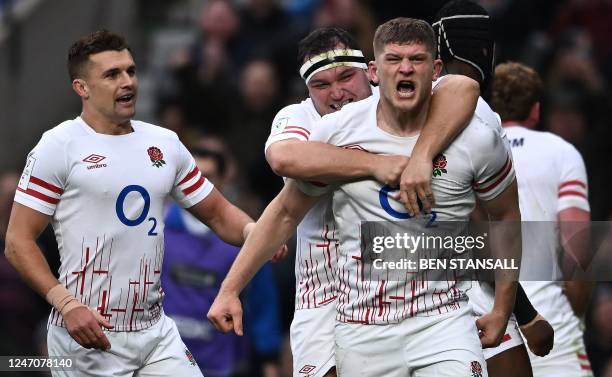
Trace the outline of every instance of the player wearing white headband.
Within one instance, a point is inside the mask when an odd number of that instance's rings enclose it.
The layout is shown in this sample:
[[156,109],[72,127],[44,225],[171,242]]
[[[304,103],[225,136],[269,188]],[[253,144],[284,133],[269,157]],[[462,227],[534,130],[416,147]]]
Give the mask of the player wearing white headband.
[[[408,159],[404,157],[376,155],[349,148],[341,148],[318,142],[307,142],[315,124],[323,116],[341,109],[346,104],[367,98],[373,93],[366,74],[366,60],[353,38],[344,30],[336,28],[323,28],[313,32],[300,42],[298,58],[302,66],[299,72],[308,87],[309,97],[300,103],[287,106],[279,111],[272,123],[271,134],[266,144],[266,157],[272,168],[277,174],[285,177],[324,182],[373,177],[382,183],[397,186]],[[337,239],[330,205],[331,194],[309,211],[297,228],[295,313],[290,332],[293,357],[293,376],[335,376],[334,332],[335,318]],[[459,76],[446,78],[436,89],[428,124],[408,166],[411,173],[431,178],[431,160],[467,124],[474,109],[478,91],[475,81]],[[208,318],[221,322],[212,308]],[[409,168],[421,158],[430,162]],[[433,201],[424,195],[422,199],[429,204]],[[217,326],[226,331],[231,330],[224,325]],[[415,176],[406,174],[403,178],[410,179]]]
[[366,61],[362,51],[354,49],[345,48],[343,49],[338,49],[330,50],[309,58],[305,61],[300,69],[300,74],[307,84],[314,75],[321,71],[337,67],[343,66],[360,68],[365,70],[367,67]]
[[[482,355],[471,312],[459,299],[465,298],[452,282],[431,282],[421,277],[397,281],[378,276],[371,279],[362,263],[360,221],[394,221],[411,218],[394,199],[391,204],[388,194],[393,188],[367,178],[343,184],[333,195],[333,214],[338,226],[330,237],[332,246],[336,237],[342,244],[330,252],[337,251],[336,300],[335,310],[326,310],[330,305],[296,310],[292,332],[292,342],[300,342],[314,358],[306,359],[298,352],[297,357],[308,364],[295,366],[294,376],[307,375],[321,376],[327,372],[316,363],[316,356],[328,361],[335,350],[338,374],[342,376],[485,376]],[[380,94],[343,107],[341,111],[325,116],[312,128],[312,139],[325,141],[344,148],[358,148],[382,154],[409,154],[416,159],[412,147],[421,141],[435,116],[443,115],[450,119],[467,110],[452,102],[464,100],[456,91],[441,110],[429,111],[433,80],[439,72],[440,62],[433,62],[434,45],[432,28],[423,21],[403,19],[380,26],[393,42],[383,42],[384,48],[397,46],[397,53],[375,47],[378,64],[384,62],[385,75],[372,76],[380,79]],[[305,266],[312,266],[317,244],[305,244],[300,233],[314,209],[322,204],[329,208],[329,194],[313,198],[300,192],[290,179],[282,191],[268,206],[225,280],[208,316],[222,331],[241,330],[241,312],[238,294],[255,271],[271,256],[268,249],[290,234],[293,226],[301,220],[298,236],[307,256]],[[486,199],[493,199],[505,188],[512,177],[506,169],[508,156],[502,142],[492,130],[488,120],[475,115],[468,127],[446,151],[455,153],[456,168],[449,178],[433,179],[438,196],[435,208],[443,208],[449,219],[467,218],[473,202],[472,182],[494,182],[487,187]],[[506,306],[490,317],[483,338],[483,344],[494,344],[501,338]],[[319,89],[341,87],[342,81],[332,81],[334,69],[317,74],[329,73],[328,82],[314,75],[307,83],[315,108],[318,100],[317,83],[324,86]],[[292,132],[305,133],[287,113],[280,116],[275,135]],[[404,133],[393,129],[390,121],[412,123],[418,107],[419,126]],[[299,148],[319,145],[314,142],[291,141],[294,147],[286,152],[295,156]],[[338,162],[329,155],[312,152],[312,157],[321,159],[323,168]],[[328,325],[330,329],[329,342],[322,343],[322,331]],[[378,111],[381,106],[393,113],[387,118]],[[312,276],[307,274],[301,280],[298,272],[298,288]],[[439,97],[446,78],[433,90]],[[278,141],[268,148],[268,159],[274,145],[282,143]],[[330,191],[319,187],[316,194]],[[305,164],[311,164],[310,158],[303,156]],[[446,138],[438,135],[437,143]],[[298,243],[298,265],[301,250]],[[337,101],[349,100],[336,97]]]

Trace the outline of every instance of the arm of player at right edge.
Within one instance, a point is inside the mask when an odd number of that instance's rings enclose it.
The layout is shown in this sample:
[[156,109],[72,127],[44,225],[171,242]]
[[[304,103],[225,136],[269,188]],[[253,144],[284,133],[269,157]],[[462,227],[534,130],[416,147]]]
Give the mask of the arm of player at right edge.
[[467,125],[473,116],[480,93],[480,87],[477,81],[462,75],[446,75],[434,88],[426,123],[412,152],[411,157],[401,176],[400,183],[400,200],[406,207],[411,216],[419,214],[420,210],[417,200],[417,196],[423,206],[423,211],[429,213],[435,202],[431,186],[433,163],[435,157],[444,150]]
[[226,333],[233,329],[237,335],[243,335],[242,316],[242,307],[239,297],[240,293],[261,267],[292,234],[299,223],[308,211],[318,201],[317,197],[308,196],[300,191],[295,181],[289,179],[284,187],[274,200],[269,204],[255,225],[222,284],[218,294],[209,311],[207,316],[210,322],[219,330]]
[[5,253],[7,260],[19,273],[24,281],[41,296],[46,298],[49,303],[55,307],[62,316],[67,330],[73,339],[85,348],[92,348],[107,350],[111,348],[111,344],[102,331],[102,326],[109,329],[114,327],[95,311],[80,303],[54,276],[42,252],[36,243],[37,239],[49,223],[51,217],[42,213],[18,203],[14,203],[11,214],[7,231]]

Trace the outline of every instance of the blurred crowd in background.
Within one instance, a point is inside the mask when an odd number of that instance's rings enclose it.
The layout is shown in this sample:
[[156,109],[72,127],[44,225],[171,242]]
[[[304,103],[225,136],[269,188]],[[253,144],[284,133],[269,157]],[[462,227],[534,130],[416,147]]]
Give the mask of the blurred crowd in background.
[[[406,16],[431,20],[445,0],[412,1],[374,0],[219,0],[195,1],[140,0],[138,8],[138,27],[144,36],[136,55],[141,86],[137,118],[173,129],[187,146],[201,146],[203,140],[215,140],[203,149],[223,164],[223,192],[235,203],[255,218],[280,189],[283,179],[274,175],[264,159],[263,148],[275,113],[285,105],[301,101],[308,95],[303,80],[298,76],[297,42],[315,28],[334,25],[349,30],[359,41],[368,60],[372,59],[372,37],[377,25],[393,17]],[[497,62],[520,61],[536,69],[545,80],[541,128],[559,135],[574,145],[583,154],[589,178],[589,195],[593,220],[612,221],[612,200],[608,198],[612,174],[608,153],[610,144],[612,63],[612,0],[480,0],[493,18],[497,43],[496,50]],[[48,305],[23,284],[4,258],[0,255],[0,355],[31,355],[43,352]],[[273,306],[278,319],[268,335],[278,338],[259,353],[256,339],[246,340],[251,350],[232,374],[249,376],[289,376],[291,369],[286,336],[293,312],[293,258],[272,266],[272,278],[278,295]],[[599,283],[596,289],[591,308],[586,317],[586,341],[595,376],[612,376],[612,283]],[[19,172],[10,171],[0,176],[0,245],[4,235]],[[55,269],[58,261],[53,235],[49,229],[42,237],[41,244]],[[0,0],[0,24],[5,21],[8,7],[19,1]],[[199,361],[206,375],[215,376],[215,372],[207,372],[205,361]],[[32,147],[40,135],[32,135]]]

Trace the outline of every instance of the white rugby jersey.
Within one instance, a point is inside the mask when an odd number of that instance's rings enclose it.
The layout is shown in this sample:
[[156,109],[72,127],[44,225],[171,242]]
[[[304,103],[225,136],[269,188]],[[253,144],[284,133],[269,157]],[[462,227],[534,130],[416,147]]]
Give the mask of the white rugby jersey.
[[[335,277],[337,250],[336,230],[331,211],[331,193],[321,199],[306,215],[297,228],[296,260],[295,265],[296,287],[295,310],[314,308],[330,303],[336,298],[335,285]],[[279,111],[273,121],[271,132],[265,146],[266,151],[269,146],[275,142],[290,139],[297,139],[303,141],[308,141],[314,126],[321,118],[310,98],[299,103],[287,106]]]
[[[98,134],[79,117],[73,120],[66,121],[44,133],[40,141],[30,153],[15,196],[15,201],[52,217],[51,221],[59,247],[61,262],[58,279],[82,303],[96,310],[115,327],[112,331],[131,331],[144,329],[154,324],[160,317],[163,294],[160,284],[160,277],[164,248],[163,206],[170,195],[184,207],[191,207],[205,198],[214,187],[199,171],[191,155],[172,131],[137,121],[131,121],[134,132],[123,135]],[[50,318],[50,324],[63,326],[61,315],[53,308]]]
[[[570,144],[552,133],[535,131],[519,126],[512,126],[505,128],[513,153],[516,170],[520,207],[523,221],[538,221],[542,224],[535,227],[537,234],[524,231],[523,254],[528,257],[544,253],[546,257],[542,259],[543,263],[555,260],[557,251],[560,246],[560,236],[558,230],[558,213],[565,209],[574,207],[590,212],[588,200],[588,184],[585,166],[580,153]],[[552,353],[569,353],[577,351],[582,339],[583,325],[575,315],[560,282],[542,281],[526,281],[521,283],[537,311],[550,322],[555,331],[555,346]],[[559,266],[555,266],[554,275],[560,270]],[[535,363],[543,358],[533,357]]]
[[[339,321],[365,324],[381,324],[396,323],[410,317],[435,315],[457,309],[466,298],[465,291],[471,284],[457,282],[451,278],[447,281],[427,281],[420,275],[406,274],[405,281],[387,281],[371,269],[372,279],[365,279],[361,259],[361,243],[360,226],[362,221],[396,221],[408,218],[403,205],[389,196],[388,188],[373,180],[364,180],[340,185],[333,194],[333,209],[340,245],[338,253],[338,295],[337,304]],[[498,119],[483,100],[479,100],[475,114],[467,127],[437,160],[443,162],[440,173],[433,178],[432,186],[436,201],[435,211],[439,221],[467,221],[475,203],[475,195],[484,200],[491,200],[505,190],[514,179],[512,161],[502,136],[502,130]],[[343,147],[359,148],[372,153],[382,154],[409,155],[419,137],[400,137],[387,133],[378,127],[376,120],[377,96],[356,103],[347,105],[342,111],[325,116],[312,132],[310,140],[321,141]],[[317,195],[329,190],[300,181],[299,186],[306,194]]]

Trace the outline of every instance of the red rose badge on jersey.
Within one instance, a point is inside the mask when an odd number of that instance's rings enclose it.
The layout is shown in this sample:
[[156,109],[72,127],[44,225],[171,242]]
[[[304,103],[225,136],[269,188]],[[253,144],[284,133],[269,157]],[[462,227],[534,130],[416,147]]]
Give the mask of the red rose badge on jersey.
[[471,363],[470,365],[471,369],[472,377],[482,377],[482,368],[479,362],[477,361],[471,361]]
[[447,161],[446,157],[442,154],[440,154],[434,159],[433,164],[433,177],[440,176],[443,174],[441,173],[447,173],[447,171],[445,168],[447,165]]
[[162,167],[162,166],[167,163],[163,160],[163,154],[159,148],[152,146],[154,147],[149,147],[147,150],[148,156],[149,154],[150,159],[155,167]]

